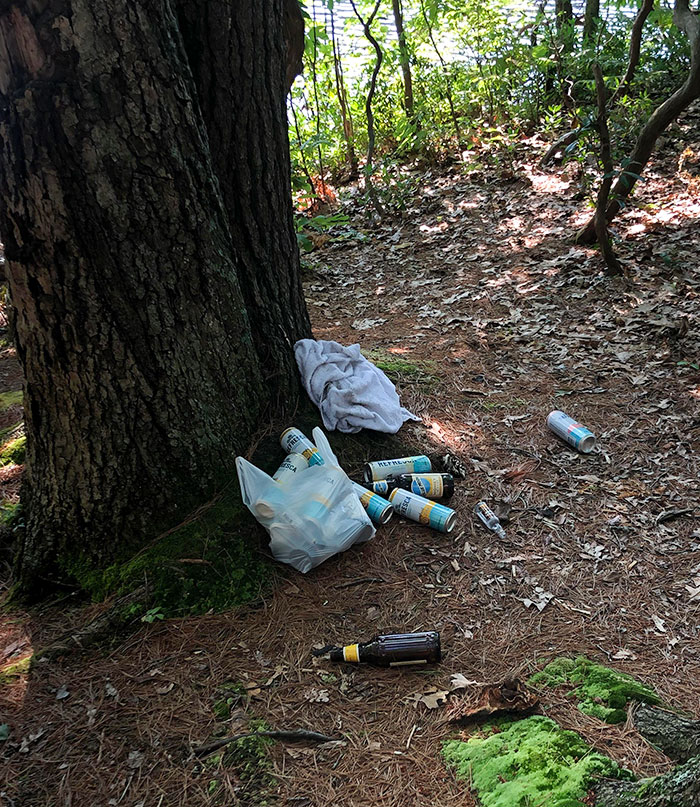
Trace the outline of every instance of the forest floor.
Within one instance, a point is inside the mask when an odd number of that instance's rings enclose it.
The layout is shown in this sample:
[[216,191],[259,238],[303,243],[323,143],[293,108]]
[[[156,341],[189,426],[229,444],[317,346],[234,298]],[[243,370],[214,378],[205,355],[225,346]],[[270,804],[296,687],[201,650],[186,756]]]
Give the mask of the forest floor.
[[[308,259],[307,293],[315,337],[359,344],[395,378],[405,406],[420,415],[423,423],[404,427],[428,452],[452,452],[470,469],[451,502],[460,520],[450,536],[395,518],[369,543],[330,560],[305,576],[291,572],[258,603],[230,612],[144,624],[118,646],[41,665],[0,685],[0,716],[12,733],[0,749],[0,803],[5,807],[112,805],[159,807],[232,804],[346,807],[474,804],[467,787],[441,764],[440,744],[458,732],[448,721],[451,706],[429,709],[419,696],[434,687],[445,691],[454,672],[483,683],[531,673],[555,656],[583,654],[635,675],[673,706],[700,717],[700,459],[700,306],[700,178],[678,168],[681,149],[667,148],[615,229],[627,276],[605,278],[597,251],[572,245],[572,236],[587,215],[571,168],[537,169],[542,143],[522,143],[507,171],[466,171],[464,165],[418,171],[405,213],[369,227],[357,212],[348,225],[321,236]],[[354,641],[381,632],[440,629],[446,656],[431,670],[351,668],[310,657],[313,646]],[[643,742],[629,724],[606,728],[560,696],[544,697],[542,710],[640,776],[668,770],[670,762]],[[41,613],[7,614],[0,635],[0,668],[17,661],[102,606],[67,606],[69,599]],[[326,747],[254,742],[236,755],[194,760],[188,752],[223,728],[231,734],[251,725],[311,729],[340,739]],[[567,411],[597,434],[598,448],[586,457],[570,450],[545,429],[545,416],[555,407]],[[509,512],[506,541],[497,540],[473,519],[472,507],[482,497]],[[695,129],[694,154],[700,156],[700,136]]]

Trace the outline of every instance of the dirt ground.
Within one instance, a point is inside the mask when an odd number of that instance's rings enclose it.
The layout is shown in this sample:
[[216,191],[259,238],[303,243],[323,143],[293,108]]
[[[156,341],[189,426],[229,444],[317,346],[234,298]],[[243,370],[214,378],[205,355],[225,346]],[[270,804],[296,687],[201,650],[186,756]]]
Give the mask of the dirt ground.
[[[440,763],[440,743],[457,733],[448,721],[451,706],[429,709],[415,698],[432,687],[446,689],[452,673],[487,683],[511,674],[527,675],[558,654],[583,654],[639,676],[669,704],[700,717],[700,466],[697,450],[700,435],[699,198],[697,177],[677,170],[680,149],[667,151],[616,229],[626,277],[605,278],[597,251],[573,246],[571,235],[587,216],[572,168],[536,169],[530,142],[502,178],[466,173],[463,166],[421,172],[404,216],[368,228],[359,215],[309,256],[307,291],[315,337],[360,344],[376,356],[395,358],[402,403],[422,417],[422,424],[405,426],[427,450],[457,454],[469,468],[452,501],[460,520],[449,537],[395,518],[370,543],[327,562],[305,576],[292,572],[257,604],[234,612],[145,625],[112,650],[50,662],[0,688],[0,723],[9,722],[12,736],[0,745],[0,803],[5,807],[112,805],[155,807],[238,804],[341,807],[474,804],[468,789]],[[308,728],[339,739],[323,748],[280,743],[269,746],[269,778],[257,785],[218,757],[197,761],[188,753],[220,727],[212,706],[232,691],[227,730],[236,734],[256,718],[275,728]],[[380,632],[440,629],[446,658],[432,670],[349,669],[311,656],[313,646],[363,639]],[[668,769],[669,761],[642,742],[629,725],[604,728],[556,695],[543,698],[543,710],[642,776]],[[0,643],[0,666],[21,659],[42,642],[85,618],[84,610],[53,608],[48,620],[36,614],[6,616]],[[577,455],[546,431],[545,416],[556,407],[565,410],[597,433],[598,447],[590,456]],[[506,541],[497,540],[473,520],[472,507],[482,497],[509,515]]]

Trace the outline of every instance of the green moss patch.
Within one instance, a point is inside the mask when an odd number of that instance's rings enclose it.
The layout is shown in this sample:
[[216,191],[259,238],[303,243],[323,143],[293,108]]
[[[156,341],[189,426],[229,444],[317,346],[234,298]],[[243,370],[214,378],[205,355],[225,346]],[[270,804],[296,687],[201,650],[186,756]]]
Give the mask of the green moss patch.
[[0,503],[0,524],[10,528],[14,526],[20,515],[21,511],[21,506],[19,502],[13,502],[6,500],[2,500]]
[[455,769],[457,777],[470,782],[484,807],[585,807],[584,799],[594,779],[601,776],[617,778],[632,778],[630,774],[622,769],[610,759],[594,751],[574,732],[561,729],[553,720],[540,716],[533,716],[516,722],[503,721],[466,741],[448,741],[443,746],[443,755],[446,762]]
[[377,349],[362,351],[364,356],[375,364],[379,368],[395,383],[407,382],[428,385],[435,383],[438,379],[436,362],[428,360],[410,360],[398,355]]
[[0,393],[0,413],[7,411],[12,406],[23,404],[23,390],[19,389]]
[[31,655],[19,661],[12,663],[0,669],[0,685],[9,683],[25,674],[29,671],[31,663]]
[[574,659],[564,658],[555,659],[540,672],[532,676],[529,681],[531,685],[540,687],[545,686],[553,688],[569,685],[577,686],[572,694],[579,700],[578,708],[583,712],[608,723],[617,723],[625,721],[627,704],[632,701],[654,704],[660,703],[660,699],[654,691],[637,681],[631,676],[595,663],[584,657]]
[[[223,789],[217,771],[223,768],[234,770],[237,781],[235,805],[255,805],[255,807],[265,807],[272,804],[271,789],[277,784],[269,754],[269,748],[274,742],[272,738],[261,736],[243,737],[231,743],[220,753],[207,758],[205,765],[211,776],[207,786],[208,793],[213,805],[229,804],[228,791]],[[252,719],[246,730],[250,732],[270,730],[264,720]]]
[[18,465],[22,464],[25,460],[26,438],[24,435],[8,442],[0,448],[0,468],[11,464]]
[[228,487],[218,500],[196,518],[165,534],[131,558],[100,571],[95,570],[81,557],[65,563],[66,569],[94,599],[101,600],[111,593],[125,594],[147,581],[152,597],[147,608],[132,604],[124,618],[134,618],[153,612],[155,606],[167,617],[226,610],[254,599],[274,580],[275,569],[259,551],[259,534],[252,516],[242,503],[235,483]]

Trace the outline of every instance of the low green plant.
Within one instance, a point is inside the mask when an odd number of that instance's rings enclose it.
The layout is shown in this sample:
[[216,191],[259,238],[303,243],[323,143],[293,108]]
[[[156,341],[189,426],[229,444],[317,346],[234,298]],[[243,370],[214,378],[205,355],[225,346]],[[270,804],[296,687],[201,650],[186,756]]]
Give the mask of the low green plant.
[[478,794],[482,807],[535,807],[541,805],[549,807],[585,807],[584,799],[595,777],[634,778],[610,759],[596,752],[575,732],[563,730],[551,719],[541,716],[533,716],[519,721],[499,721],[467,741],[455,740],[444,743],[442,753],[447,764],[454,768],[458,778],[469,781]]
[[608,723],[617,723],[625,721],[627,704],[632,701],[654,704],[660,703],[660,698],[654,691],[637,681],[631,676],[595,663],[584,657],[574,659],[564,658],[555,659],[542,670],[531,677],[529,683],[534,686],[544,686],[554,688],[569,685],[576,685],[572,695],[579,700],[578,708],[584,713]]
[[0,468],[12,464],[17,465],[24,463],[26,450],[26,437],[23,435],[6,443],[0,450]]
[[160,606],[150,609],[141,617],[141,621],[145,623],[152,623],[157,620],[162,620],[166,617]]

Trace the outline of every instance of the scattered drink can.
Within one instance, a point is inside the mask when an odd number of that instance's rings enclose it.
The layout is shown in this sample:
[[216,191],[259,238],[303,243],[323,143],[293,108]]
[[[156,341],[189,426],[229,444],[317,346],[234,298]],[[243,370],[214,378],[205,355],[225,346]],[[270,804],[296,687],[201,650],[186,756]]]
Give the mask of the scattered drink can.
[[384,460],[367,463],[364,467],[364,476],[365,482],[384,480],[391,476],[402,474],[409,474],[430,472],[432,468],[430,459],[424,455],[395,459]]
[[402,474],[389,478],[389,482],[393,481],[397,487],[410,491],[426,498],[433,499],[448,498],[452,496],[454,492],[454,478],[451,474],[431,473],[426,474]]
[[456,520],[456,512],[445,506],[429,500],[406,490],[397,488],[391,492],[389,498],[395,511],[400,515],[431,527],[447,534],[453,530]]
[[351,483],[369,517],[374,524],[380,526],[386,524],[391,518],[393,514],[393,507],[390,501],[354,482]]
[[440,634],[436,631],[418,633],[379,635],[366,642],[353,644],[331,650],[330,660],[336,662],[364,663],[375,666],[389,667],[419,664],[435,664],[441,660]]
[[505,539],[506,535],[498,517],[484,501],[480,501],[475,507],[474,511],[486,528],[496,533],[500,539]]
[[298,453],[303,455],[308,462],[308,466],[319,465],[323,465],[324,461],[315,445],[299,430],[294,427],[290,427],[283,432],[280,438],[280,443],[284,451],[288,454]]
[[589,430],[581,424],[577,422],[560,410],[553,410],[547,417],[547,425],[550,430],[578,451],[582,453],[589,453],[593,450],[596,440],[595,435]]
[[298,472],[308,468],[309,463],[306,457],[299,453],[292,453],[287,456],[275,473],[272,478],[276,482],[280,483],[288,481],[294,477]]

